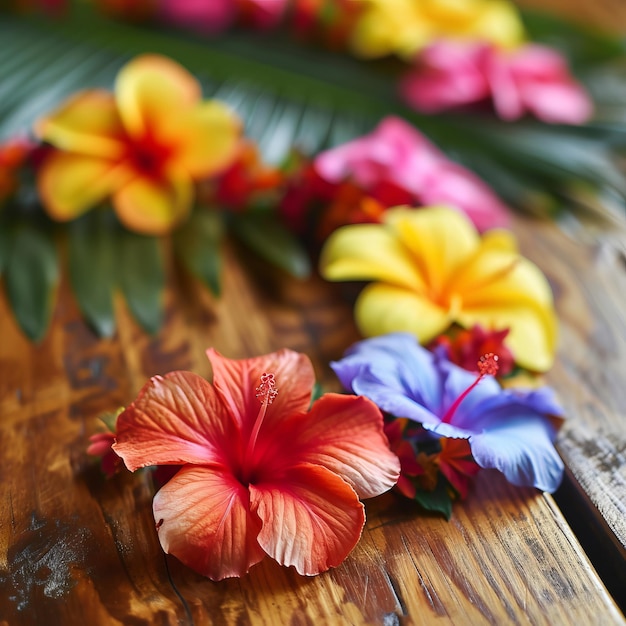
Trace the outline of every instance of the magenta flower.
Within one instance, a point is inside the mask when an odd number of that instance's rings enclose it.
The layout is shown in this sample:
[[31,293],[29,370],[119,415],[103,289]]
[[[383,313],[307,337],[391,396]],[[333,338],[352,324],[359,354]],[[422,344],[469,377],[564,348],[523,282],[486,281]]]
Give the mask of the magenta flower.
[[442,40],[426,48],[417,58],[415,68],[401,83],[401,93],[408,103],[421,112],[431,113],[491,99],[496,112],[503,120],[516,120],[528,112],[547,123],[582,124],[592,116],[593,107],[590,97],[584,89],[572,76],[565,60],[557,51],[541,45],[528,44],[509,52],[486,43],[447,41]]
[[237,16],[237,3],[233,0],[159,0],[159,15],[162,22],[190,29],[203,34],[212,34],[222,32],[233,24]]
[[339,183],[349,179],[368,193],[383,183],[391,183],[411,194],[416,205],[448,205],[465,213],[480,230],[509,225],[509,211],[490,188],[475,175],[455,162],[451,161],[410,124],[397,117],[390,116],[384,119],[373,132],[318,155],[315,161],[315,168],[321,177],[331,183]]
[[552,493],[559,485],[563,475],[563,463],[553,445],[563,415],[551,389],[546,387],[532,390],[502,389],[493,376],[495,372],[493,354],[481,364],[478,376],[450,362],[437,352],[431,353],[419,345],[414,336],[404,333],[395,333],[361,341],[350,348],[345,357],[331,365],[346,388],[373,401],[383,410],[395,416],[405,417],[421,424],[423,428],[442,437],[468,440],[473,458],[480,467],[499,469],[511,483],[521,486],[532,486]]

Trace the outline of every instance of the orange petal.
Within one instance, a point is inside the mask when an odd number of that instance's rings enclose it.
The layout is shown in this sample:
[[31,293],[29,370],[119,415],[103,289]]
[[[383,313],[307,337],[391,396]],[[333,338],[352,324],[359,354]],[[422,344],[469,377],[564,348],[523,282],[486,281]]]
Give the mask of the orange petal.
[[113,447],[116,453],[123,458],[128,469],[133,471],[141,467],[156,465],[193,463],[203,465],[228,463],[227,454],[236,444],[238,433],[213,388],[206,380],[190,372],[177,371],[169,373],[165,377],[155,376],[143,387],[135,401],[120,414],[117,421],[117,442]]
[[196,571],[214,580],[243,575],[265,556],[256,539],[260,528],[260,521],[249,511],[248,490],[227,472],[201,467],[184,467],[156,494],[153,504],[153,510],[162,549]]
[[135,137],[144,136],[149,129],[157,128],[172,115],[178,115],[192,108],[201,99],[201,89],[197,80],[181,66],[172,60],[158,55],[143,55],[129,62],[118,73],[115,87],[117,104],[127,132]]
[[91,90],[77,93],[53,113],[37,121],[34,130],[39,138],[52,144],[59,149],[107,159],[116,159],[121,157],[125,150],[125,134],[113,95],[103,90]]
[[145,177],[137,177],[117,191],[113,198],[113,203],[117,214],[120,220],[128,229],[138,232],[151,235],[163,235],[172,230],[175,226],[186,218],[190,211],[193,199],[193,187],[191,182],[182,171],[177,176],[170,179],[160,181]]
[[382,416],[375,404],[366,398],[334,394],[326,394],[313,405],[310,412],[294,421],[294,435],[287,437],[291,442],[287,449],[301,462],[308,462],[324,466],[349,482],[361,499],[379,495],[390,489],[396,484],[400,469],[398,457],[390,451],[387,439],[384,434]]
[[113,162],[98,158],[56,151],[48,156],[39,171],[37,182],[39,194],[48,213],[56,220],[65,221],[75,218],[102,201],[128,180],[129,172]]
[[278,393],[272,404],[268,408],[265,420],[266,426],[291,414],[304,412],[308,409],[315,377],[311,362],[306,355],[285,349],[269,354],[254,358],[239,360],[225,358],[213,349],[208,349],[207,355],[211,362],[213,370],[213,384],[224,405],[227,406],[234,420],[240,424],[244,432],[250,432],[260,408],[260,402],[256,395],[256,389],[259,385],[261,376],[265,372],[274,374]]
[[156,131],[160,140],[167,145],[176,145],[178,149],[176,157],[177,165],[185,169],[194,178],[208,176],[226,168],[233,162],[239,152],[242,124],[238,117],[225,105],[217,101],[208,101],[199,105],[189,112],[170,116],[164,119]]
[[302,575],[314,575],[340,564],[350,552],[359,540],[365,520],[364,508],[353,489],[337,475],[324,467],[308,464],[302,464],[289,469],[283,480],[250,485],[250,506],[261,519],[262,527],[257,540],[266,553],[283,565],[292,566]]

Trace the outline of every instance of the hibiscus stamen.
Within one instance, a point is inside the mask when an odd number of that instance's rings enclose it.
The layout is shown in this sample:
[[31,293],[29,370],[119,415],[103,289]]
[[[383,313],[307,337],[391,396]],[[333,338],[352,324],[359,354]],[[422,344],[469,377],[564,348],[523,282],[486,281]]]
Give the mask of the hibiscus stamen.
[[471,385],[461,393],[447,411],[442,419],[442,423],[450,423],[451,419],[461,403],[486,375],[495,376],[499,368],[498,362],[499,356],[490,352],[481,356],[477,364],[478,375]]
[[261,405],[252,430],[246,451],[246,458],[251,458],[262,423],[266,414],[267,408],[274,400],[278,394],[278,390],[276,387],[275,377],[273,373],[263,373],[260,379],[260,383],[256,389],[256,398],[260,400]]

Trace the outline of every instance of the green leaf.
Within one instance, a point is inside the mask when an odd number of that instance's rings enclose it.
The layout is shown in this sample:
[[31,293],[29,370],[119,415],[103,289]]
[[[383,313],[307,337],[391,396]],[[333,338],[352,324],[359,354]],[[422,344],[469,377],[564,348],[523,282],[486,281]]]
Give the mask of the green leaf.
[[220,294],[220,281],[221,263],[220,248],[224,229],[221,216],[218,212],[203,208],[195,210],[189,220],[174,233],[173,241],[175,253],[189,271],[205,283],[216,296]]
[[117,223],[110,210],[94,210],[69,224],[69,274],[72,287],[82,313],[88,322],[100,336],[111,336],[115,329],[115,321],[113,303],[113,292],[116,280],[115,260],[116,256],[116,237]]
[[58,259],[55,245],[49,226],[38,221],[16,223],[9,231],[10,243],[6,260],[5,285],[8,298],[17,321],[24,332],[31,340],[38,341],[44,337],[52,315],[59,275]]
[[266,260],[298,278],[304,278],[310,275],[311,269],[309,256],[297,239],[286,229],[276,216],[252,213],[233,216],[230,222],[233,233],[239,240]]
[[119,283],[130,310],[143,329],[152,334],[157,333],[162,324],[164,315],[163,304],[165,281],[164,259],[161,247],[161,243],[157,238],[138,235],[125,230],[120,227],[117,236],[119,254],[117,268]]
[[450,520],[452,513],[452,506],[453,502],[450,494],[447,480],[440,473],[436,487],[433,491],[422,490],[418,489],[416,493],[415,499],[424,509],[441,513],[445,516],[447,520]]

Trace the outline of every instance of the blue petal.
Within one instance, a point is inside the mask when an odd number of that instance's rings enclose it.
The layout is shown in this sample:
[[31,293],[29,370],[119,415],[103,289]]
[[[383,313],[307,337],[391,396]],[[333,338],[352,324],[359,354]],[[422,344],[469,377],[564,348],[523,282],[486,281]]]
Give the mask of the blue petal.
[[552,443],[555,433],[554,427],[546,417],[531,413],[518,412],[505,421],[501,420],[498,427],[473,436],[469,440],[474,459],[482,468],[495,468],[502,472],[510,483],[520,486],[533,486],[543,491],[554,492],[562,481],[563,463]]
[[[375,379],[382,386],[386,387],[424,407],[436,415],[440,409],[442,393],[442,378],[431,353],[420,346],[413,335],[406,333],[393,333],[358,342],[347,351],[344,359],[330,364],[344,386],[356,393],[367,395],[363,390],[357,392],[357,387],[362,388],[364,383],[360,379],[367,370],[367,387],[370,389]],[[371,397],[372,401],[377,402],[376,398]]]

